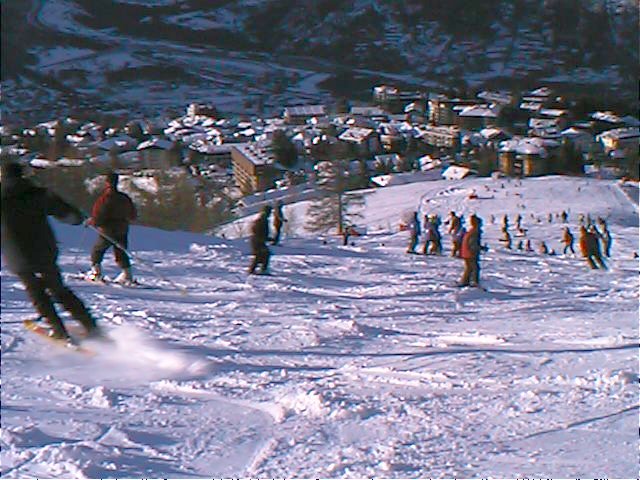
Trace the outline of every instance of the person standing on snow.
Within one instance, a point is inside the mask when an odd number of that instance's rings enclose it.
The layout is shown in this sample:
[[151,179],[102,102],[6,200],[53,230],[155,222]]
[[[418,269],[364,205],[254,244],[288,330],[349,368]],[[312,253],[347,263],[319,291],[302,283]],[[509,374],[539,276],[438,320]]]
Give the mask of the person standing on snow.
[[418,212],[414,211],[409,225],[410,237],[409,244],[406,253],[414,254],[417,253],[415,250],[418,242],[420,229],[420,223],[418,217]]
[[612,237],[605,220],[602,218],[598,218],[598,225],[600,226],[600,230],[597,233],[602,241],[603,242],[604,254],[609,259],[611,251]]
[[56,239],[47,218],[50,214],[68,223],[76,225],[81,224],[84,218],[82,212],[52,192],[37,186],[23,176],[22,168],[19,164],[4,160],[1,167],[1,231],[2,253],[7,265],[19,278],[39,315],[50,325],[52,338],[71,341],[69,334],[54,306],[54,301],[59,302],[86,330],[89,336],[98,335],[99,331],[95,321],[83,303],[63,282],[60,270],[57,264],[58,250]]
[[481,220],[475,215],[470,216],[470,229],[465,233],[461,243],[461,248],[460,255],[464,261],[464,270],[463,275],[458,286],[478,286],[480,269],[479,260],[481,248]]
[[605,269],[607,268],[601,256],[600,248],[598,238],[594,231],[588,231],[586,227],[582,226],[580,228],[580,234],[579,243],[582,255],[583,255],[592,269],[596,269],[600,268]]
[[563,254],[565,254],[566,256],[568,249],[573,254],[575,254],[574,247],[573,248],[574,242],[574,237],[572,233],[570,231],[569,227],[565,227],[563,231],[563,235],[562,240],[565,246],[564,247]]
[[267,273],[271,252],[267,246],[267,242],[269,239],[269,218],[271,211],[271,207],[266,205],[259,216],[252,225],[251,247],[254,258],[249,269],[249,274],[254,274],[256,268],[260,265],[261,267],[261,273]]
[[278,245],[280,240],[282,226],[288,220],[284,218],[283,209],[283,202],[279,201],[277,204],[275,209],[273,210],[274,214],[274,222],[275,234],[272,241],[272,245]]
[[88,278],[92,280],[103,280],[101,263],[107,250],[113,246],[116,264],[121,268],[123,272],[114,280],[121,283],[134,283],[131,267],[131,261],[125,250],[128,246],[129,224],[137,218],[137,211],[130,197],[117,189],[119,177],[117,173],[113,172],[108,175],[103,192],[94,204],[88,224],[97,227],[100,235],[92,250],[91,255],[92,268]]

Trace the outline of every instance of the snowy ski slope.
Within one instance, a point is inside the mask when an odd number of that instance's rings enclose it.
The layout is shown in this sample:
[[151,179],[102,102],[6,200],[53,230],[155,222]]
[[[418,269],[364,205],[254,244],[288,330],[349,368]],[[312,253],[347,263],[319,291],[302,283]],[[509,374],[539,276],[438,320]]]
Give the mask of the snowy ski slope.
[[[305,204],[286,205],[287,233],[281,246],[273,248],[272,276],[246,276],[250,258],[243,220],[229,226],[217,237],[133,227],[130,246],[140,260],[134,269],[147,288],[106,287],[68,278],[68,283],[89,305],[116,342],[94,346],[98,355],[90,358],[50,346],[21,327],[20,321],[34,313],[18,280],[3,265],[1,275],[2,405],[1,461],[3,478],[208,477],[572,477],[628,478],[638,475],[638,259],[638,205],[612,181],[548,176],[516,182],[498,178],[424,182],[369,191],[361,226],[368,232],[346,248],[329,236],[324,243],[303,230]],[[397,230],[404,215],[419,208],[421,213],[476,212],[484,218],[484,240],[491,249],[483,256],[481,278],[488,291],[455,288],[463,266],[457,258],[405,254],[409,234]],[[534,247],[540,239],[559,252],[562,225],[554,214],[567,208],[575,238],[579,213],[607,217],[614,239],[609,271],[590,271],[581,257],[547,256],[503,248],[499,243],[501,215],[521,213]],[[61,247],[60,265],[67,275],[87,268],[94,232],[55,223]],[[117,273],[111,256],[103,264],[109,275]],[[186,294],[156,276],[155,272],[185,288]]]

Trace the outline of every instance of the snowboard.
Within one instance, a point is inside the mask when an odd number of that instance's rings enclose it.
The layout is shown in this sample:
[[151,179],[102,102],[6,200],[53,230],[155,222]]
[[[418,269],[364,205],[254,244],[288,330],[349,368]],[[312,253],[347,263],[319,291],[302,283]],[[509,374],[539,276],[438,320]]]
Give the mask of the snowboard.
[[28,319],[23,321],[24,327],[29,331],[45,339],[55,345],[80,354],[91,356],[95,355],[94,351],[80,344],[80,342],[86,335],[84,328],[80,329],[66,327],[75,343],[69,343],[67,340],[54,338],[49,335],[51,331],[50,327],[43,321],[36,319]]

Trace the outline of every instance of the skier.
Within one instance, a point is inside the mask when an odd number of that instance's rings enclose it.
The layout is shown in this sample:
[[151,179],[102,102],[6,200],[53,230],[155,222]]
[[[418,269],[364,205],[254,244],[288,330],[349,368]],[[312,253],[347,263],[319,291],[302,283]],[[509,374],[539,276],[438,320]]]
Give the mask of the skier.
[[51,214],[66,222],[76,225],[81,224],[84,218],[80,210],[70,205],[53,192],[37,186],[23,176],[22,167],[18,164],[8,160],[2,162],[1,171],[2,178],[1,189],[1,231],[2,253],[8,266],[19,278],[39,315],[50,325],[52,338],[73,342],[54,306],[54,301],[58,301],[86,330],[89,336],[98,336],[100,333],[95,321],[83,303],[63,282],[60,270],[57,264],[58,250],[56,239],[47,218]]
[[505,230],[509,228],[509,223],[508,216],[505,214],[503,217],[502,222],[502,226],[503,230]]
[[425,241],[423,250],[423,254],[426,255],[433,253],[434,249],[436,246],[435,230],[430,216],[425,216],[424,227],[424,231]]
[[580,228],[580,237],[579,242],[582,255],[583,255],[592,269],[597,269],[599,268],[606,269],[606,266],[601,256],[599,242],[595,232],[591,231],[588,231],[586,227],[582,226]]
[[528,252],[533,252],[533,249],[531,245],[531,241],[528,239],[527,238],[525,245],[525,251]]
[[442,255],[442,239],[441,234],[439,230],[441,223],[441,219],[439,215],[433,216],[431,221],[433,237],[432,242],[433,240],[433,247],[432,252],[438,255]]
[[448,232],[451,236],[452,241],[452,245],[451,256],[455,257],[459,255],[460,247],[460,242],[464,234],[464,230],[462,226],[462,222],[461,217],[456,216],[455,212],[451,211],[449,218],[446,223],[449,225]]
[[475,215],[470,216],[470,229],[465,233],[461,243],[461,256],[465,262],[463,275],[458,286],[467,286],[469,285],[478,286],[480,269],[479,263],[479,259],[481,247],[481,220]]
[[88,224],[97,227],[100,235],[92,250],[91,255],[92,268],[89,274],[89,279],[99,281],[103,279],[101,263],[107,250],[113,246],[116,263],[122,270],[121,274],[116,277],[115,281],[121,283],[136,283],[132,275],[131,262],[125,250],[128,246],[128,240],[129,224],[137,218],[137,211],[130,197],[117,189],[119,176],[116,172],[108,174],[103,192],[94,204]]
[[506,228],[503,228],[502,232],[503,236],[500,240],[504,245],[507,249],[511,250],[512,248],[512,240],[511,236]]
[[417,245],[419,237],[420,226],[418,216],[418,212],[414,211],[409,225],[410,237],[409,244],[406,253],[413,254],[417,253],[415,249]]
[[274,215],[274,222],[275,234],[272,241],[272,245],[278,245],[280,240],[282,226],[284,225],[282,224],[288,221],[284,218],[283,209],[283,202],[279,200],[274,211],[273,209]]
[[542,241],[539,244],[538,253],[542,255],[547,255],[549,252],[549,250],[546,244],[546,242]]
[[573,248],[574,242],[574,237],[572,233],[570,231],[569,227],[565,227],[563,231],[563,235],[562,240],[565,246],[564,247],[563,254],[565,254],[566,256],[568,249],[573,254],[575,254],[574,247]]
[[260,265],[262,274],[268,273],[269,260],[271,253],[267,245],[267,241],[269,241],[269,218],[271,211],[271,207],[266,205],[259,216],[254,222],[252,226],[251,246],[254,257],[253,261],[249,269],[249,274],[254,274],[256,268]]
[[599,218],[598,223],[600,227],[600,231],[597,232],[599,236],[603,243],[604,253],[607,258],[609,258],[610,254],[612,241],[612,237],[605,220],[603,218]]
[[568,219],[568,214],[564,209],[561,214],[561,217],[562,223],[567,223]]

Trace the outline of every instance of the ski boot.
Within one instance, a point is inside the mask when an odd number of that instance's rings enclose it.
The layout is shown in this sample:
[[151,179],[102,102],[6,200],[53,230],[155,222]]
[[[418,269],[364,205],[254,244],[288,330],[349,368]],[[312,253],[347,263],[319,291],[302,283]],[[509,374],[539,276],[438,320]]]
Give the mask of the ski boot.
[[87,279],[90,281],[101,282],[105,281],[102,272],[101,265],[99,264],[94,264],[91,269],[87,275]]

